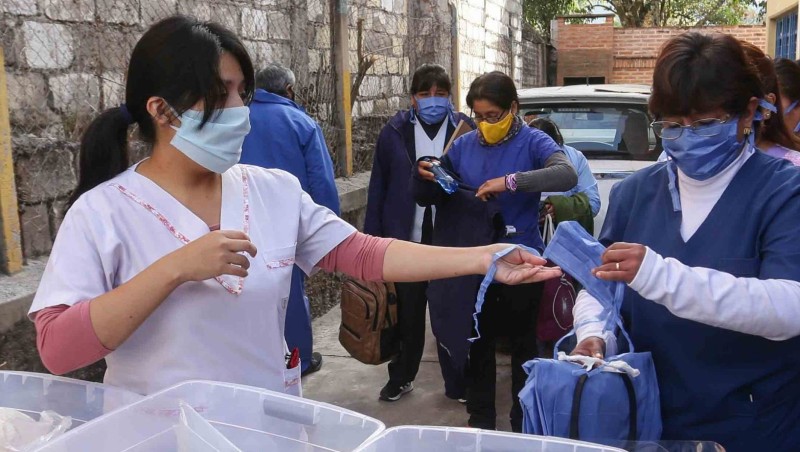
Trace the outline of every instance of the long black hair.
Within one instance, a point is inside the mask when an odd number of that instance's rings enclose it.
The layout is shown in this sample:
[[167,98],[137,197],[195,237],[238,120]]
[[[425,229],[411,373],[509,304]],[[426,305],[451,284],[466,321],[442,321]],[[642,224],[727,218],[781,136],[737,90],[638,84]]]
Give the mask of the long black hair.
[[252,62],[243,44],[233,32],[218,24],[183,16],[174,16],[155,23],[139,40],[132,53],[128,69],[124,105],[106,110],[90,124],[82,138],[79,159],[79,174],[78,183],[68,202],[68,208],[84,193],[123,172],[129,166],[128,143],[128,126],[136,122],[142,140],[150,146],[155,142],[156,131],[153,120],[145,107],[151,97],[162,97],[179,115],[200,101],[204,101],[204,113],[201,127],[210,119],[215,109],[224,103],[227,97],[226,87],[220,76],[220,58],[224,51],[230,54],[239,62],[244,75],[246,87],[245,104],[251,100],[254,89],[254,71]]

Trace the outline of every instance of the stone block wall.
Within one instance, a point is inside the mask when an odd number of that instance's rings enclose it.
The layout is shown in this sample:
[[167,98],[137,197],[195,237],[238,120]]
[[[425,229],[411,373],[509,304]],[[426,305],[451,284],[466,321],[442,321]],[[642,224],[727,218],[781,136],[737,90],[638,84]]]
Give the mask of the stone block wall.
[[558,51],[558,67],[557,84],[564,84],[564,77],[605,77],[607,83],[625,83],[648,84],[652,83],[652,74],[657,56],[664,43],[671,38],[687,31],[697,31],[703,33],[727,33],[754,44],[766,52],[767,36],[765,26],[738,26],[687,28],[668,27],[660,28],[624,28],[614,27],[612,17],[606,17],[603,24],[569,24],[565,18],[560,18],[555,22],[554,44]]
[[232,29],[242,38],[258,68],[271,61],[283,63],[294,70],[298,79],[298,94],[312,115],[319,118],[335,158],[338,129],[330,121],[334,98],[335,75],[331,66],[330,3],[322,0],[305,0],[294,2],[287,0],[0,0],[0,43],[4,49],[17,184],[23,232],[23,251],[27,258],[48,253],[59,224],[64,202],[76,184],[76,163],[79,138],[93,117],[105,109],[124,103],[124,81],[130,54],[137,40],[151,24],[162,18],[180,13],[218,22]]
[[521,88],[527,88],[538,87],[547,85],[548,60],[549,59],[547,42],[535,31],[531,25],[524,23],[523,27],[521,44],[522,48],[523,69],[522,73]]
[[[124,102],[124,87],[127,65],[133,46],[151,23],[178,12],[224,24],[240,35],[258,67],[275,60],[292,68],[298,79],[297,98],[322,125],[334,161],[339,153],[337,144],[343,131],[333,123],[336,75],[331,63],[331,0],[0,0],[0,44],[4,48],[17,183],[23,231],[24,253],[27,258],[48,254],[59,225],[64,204],[76,182],[78,140],[89,123],[99,112]],[[513,75],[519,86],[541,85],[543,44],[527,35],[522,39],[521,0],[461,0],[457,2],[458,18],[454,25],[448,0],[350,0],[348,10],[351,80],[358,72],[357,26],[362,23],[362,54],[374,59],[354,103],[354,165],[356,172],[370,169],[376,136],[391,114],[409,105],[409,88],[412,71],[422,62],[436,62],[459,74],[462,101],[473,78],[489,70],[502,70]],[[453,56],[452,33],[457,29],[460,53]],[[137,157],[146,156],[146,149],[138,144]]]
[[468,111],[465,100],[470,85],[474,79],[484,73],[497,70],[511,75],[518,87],[523,85],[523,73],[528,69],[524,67],[524,49],[522,35],[522,2],[518,0],[461,0],[459,7],[459,21],[458,25],[460,70],[459,78],[462,110]]

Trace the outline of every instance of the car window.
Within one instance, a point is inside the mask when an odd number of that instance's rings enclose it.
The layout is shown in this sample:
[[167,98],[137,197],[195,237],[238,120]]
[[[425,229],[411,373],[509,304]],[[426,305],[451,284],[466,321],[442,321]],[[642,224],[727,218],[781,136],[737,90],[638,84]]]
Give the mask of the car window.
[[644,105],[603,104],[595,103],[588,104],[570,103],[563,105],[546,104],[522,106],[521,111],[525,119],[529,121],[536,117],[547,117],[552,120],[559,126],[566,145],[571,146],[583,152],[588,159],[656,160],[661,151],[659,141],[649,125],[651,121]]

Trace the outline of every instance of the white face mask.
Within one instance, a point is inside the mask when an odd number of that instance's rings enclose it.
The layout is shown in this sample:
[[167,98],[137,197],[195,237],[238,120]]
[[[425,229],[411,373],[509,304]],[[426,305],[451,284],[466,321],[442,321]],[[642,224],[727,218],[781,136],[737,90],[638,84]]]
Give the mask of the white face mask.
[[250,130],[249,110],[247,106],[216,109],[209,121],[201,128],[203,112],[195,110],[187,110],[181,115],[176,115],[181,122],[181,127],[170,126],[177,132],[170,143],[196,163],[213,172],[222,174],[239,162],[242,150],[243,141]]

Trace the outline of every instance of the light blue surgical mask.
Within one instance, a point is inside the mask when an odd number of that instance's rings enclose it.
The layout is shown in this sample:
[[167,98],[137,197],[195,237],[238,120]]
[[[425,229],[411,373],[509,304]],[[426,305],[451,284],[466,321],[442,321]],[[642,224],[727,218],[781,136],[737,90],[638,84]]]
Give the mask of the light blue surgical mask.
[[442,121],[448,114],[453,109],[449,98],[434,96],[424,98],[417,98],[417,113],[424,122],[428,124],[436,124]]
[[706,180],[720,173],[732,163],[740,154],[744,146],[745,142],[738,140],[738,119],[734,117],[723,123],[706,124],[684,129],[676,139],[663,138],[662,143],[665,151],[675,165],[690,178],[701,181]]
[[250,130],[249,110],[247,106],[220,109],[215,111],[208,122],[201,127],[204,111],[188,110],[176,117],[181,121],[180,127],[171,126],[177,132],[170,143],[196,163],[213,172],[222,174],[239,162],[243,142]]

